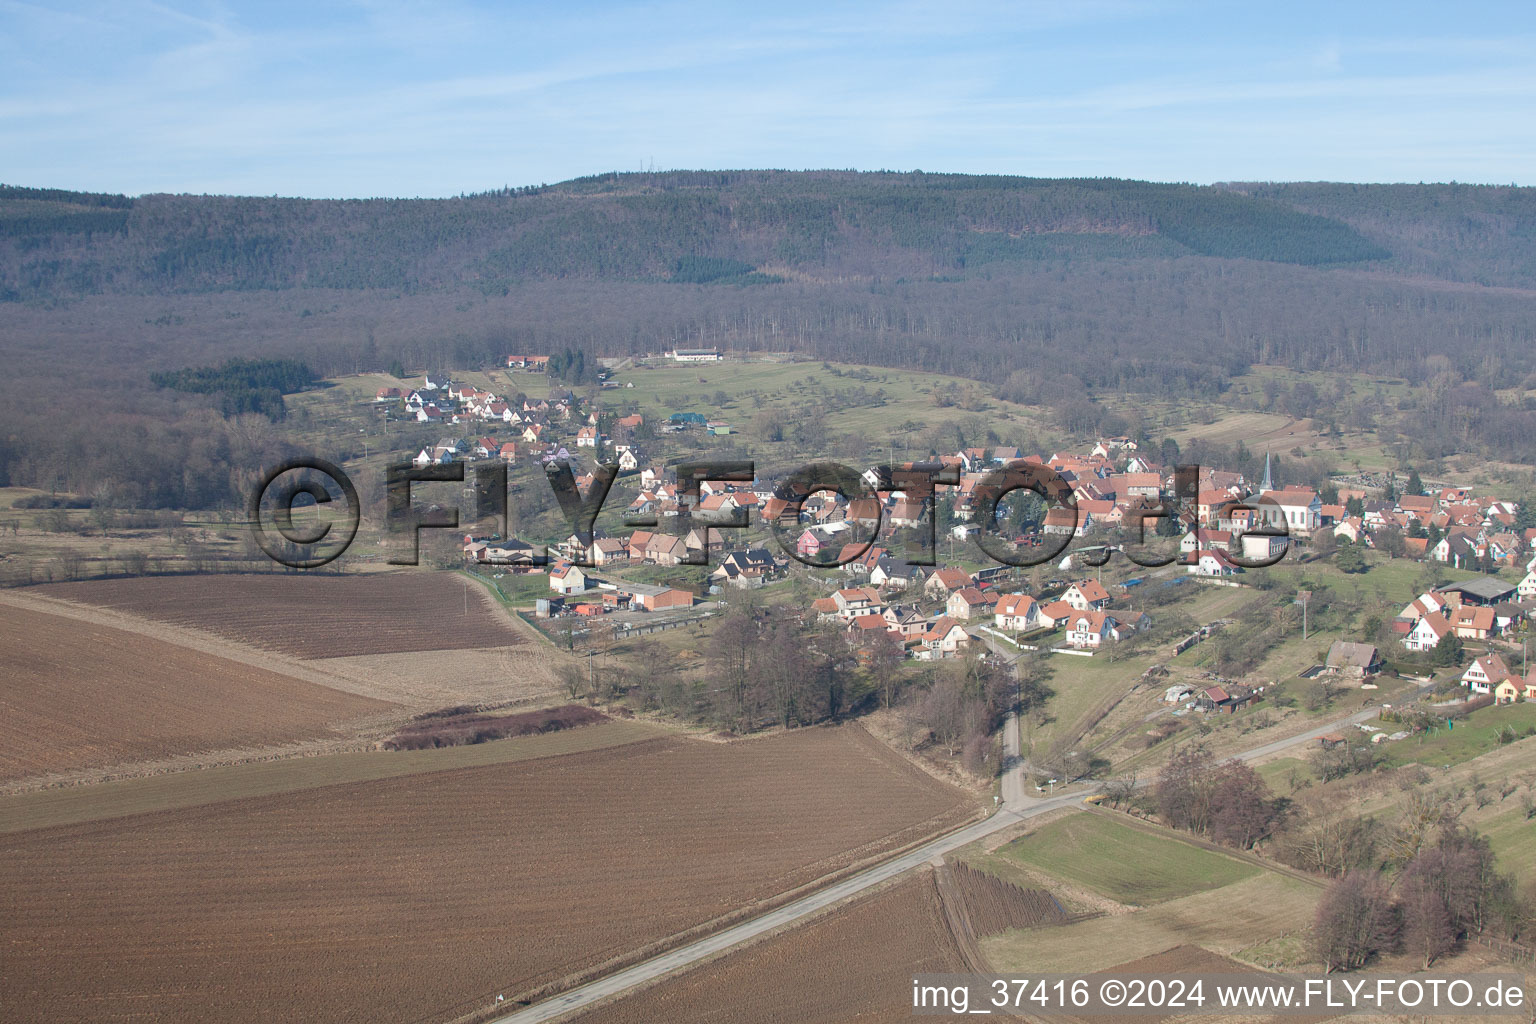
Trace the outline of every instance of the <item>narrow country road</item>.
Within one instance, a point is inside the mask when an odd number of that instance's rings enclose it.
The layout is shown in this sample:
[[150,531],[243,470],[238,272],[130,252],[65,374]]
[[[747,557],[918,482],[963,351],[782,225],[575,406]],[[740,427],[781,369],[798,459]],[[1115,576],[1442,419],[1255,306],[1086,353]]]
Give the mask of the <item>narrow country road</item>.
[[[990,816],[786,905],[636,965],[578,987],[547,1000],[496,1019],[492,1024],[529,1024],[550,1021],[676,971],[746,941],[802,919],[927,862],[1028,819],[1061,808],[1082,809],[1083,792],[1041,799],[1027,796],[1016,716],[1011,711],[1004,724],[1004,770],[1001,782],[1002,805]],[[1297,735],[1264,744],[1233,756],[1250,761],[1310,742],[1327,733],[1365,721],[1379,713],[1374,707],[1329,722]]]

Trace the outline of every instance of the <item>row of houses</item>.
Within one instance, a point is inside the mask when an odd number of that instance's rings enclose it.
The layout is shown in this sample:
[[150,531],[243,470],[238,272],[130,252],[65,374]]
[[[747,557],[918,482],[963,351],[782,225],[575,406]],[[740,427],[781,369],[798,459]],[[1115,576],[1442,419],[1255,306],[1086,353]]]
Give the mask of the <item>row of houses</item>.
[[812,603],[810,612],[823,621],[842,621],[855,633],[889,632],[919,657],[943,657],[964,649],[971,639],[966,627],[986,626],[1019,634],[1061,628],[1068,647],[1091,650],[1123,639],[1149,623],[1145,614],[1109,612],[1110,596],[1098,582],[1085,580],[1071,584],[1060,598],[1045,603],[1022,593],[1001,594],[977,585],[977,581],[956,568],[936,569],[913,597],[941,602],[935,612],[925,616],[915,604],[894,600],[905,595],[889,593],[874,585],[846,587]]
[[1523,676],[1513,671],[1499,653],[1489,653],[1475,659],[1461,677],[1461,684],[1468,689],[1473,696],[1493,696],[1497,704],[1506,704],[1521,700],[1536,700],[1536,669]]
[[1536,606],[1511,600],[1517,593],[1516,587],[1492,577],[1482,577],[1425,592],[1408,604],[1393,621],[1392,627],[1407,650],[1418,652],[1433,651],[1445,639],[1452,636],[1465,640],[1485,641],[1508,631],[1536,611]]

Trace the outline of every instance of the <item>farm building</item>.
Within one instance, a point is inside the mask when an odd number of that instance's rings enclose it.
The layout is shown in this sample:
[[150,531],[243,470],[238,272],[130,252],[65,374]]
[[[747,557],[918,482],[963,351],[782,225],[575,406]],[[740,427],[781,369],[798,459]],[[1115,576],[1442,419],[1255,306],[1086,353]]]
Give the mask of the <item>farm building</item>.
[[1326,666],[1331,672],[1355,678],[1362,678],[1378,673],[1382,665],[1382,660],[1379,650],[1373,645],[1339,640],[1332,644],[1327,655]]
[[635,583],[621,582],[614,585],[618,592],[629,595],[631,607],[651,611],[656,611],[691,607],[695,596],[687,591],[669,587]]

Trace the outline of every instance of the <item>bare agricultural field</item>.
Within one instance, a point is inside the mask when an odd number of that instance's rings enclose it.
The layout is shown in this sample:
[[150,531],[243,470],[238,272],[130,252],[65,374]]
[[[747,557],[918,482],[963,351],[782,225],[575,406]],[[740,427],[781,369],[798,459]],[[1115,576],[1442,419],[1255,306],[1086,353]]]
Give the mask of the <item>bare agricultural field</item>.
[[826,915],[596,1009],[577,1018],[583,1024],[652,1024],[656,1022],[795,1022],[911,1021],[911,981],[913,974],[959,972],[968,969],[946,922],[932,872],[925,870],[891,886],[864,895]]
[[120,630],[0,602],[0,648],[6,652],[5,681],[0,687],[0,781],[241,746],[276,744],[336,735],[333,726],[395,711],[393,705]]
[[234,641],[302,659],[320,659],[393,653],[507,647],[527,642],[527,637],[481,588],[448,573],[415,571],[356,575],[294,574],[239,574],[130,578],[50,585],[37,589],[38,594],[107,608],[180,627],[203,630]]
[[797,885],[966,820],[975,806],[957,791],[915,771],[858,728],[813,728],[728,745],[666,738],[556,757],[354,783],[103,822],[30,831],[0,838],[0,942],[7,964],[0,981],[0,1020],[139,1020],[150,1006],[156,1021],[271,1021],[275,1014],[294,1020],[443,1020],[569,980],[573,975],[632,958],[658,942],[772,901]]
[[112,819],[369,780],[536,759],[627,744],[666,735],[663,728],[639,721],[619,720],[572,730],[464,746],[408,751],[367,750],[231,764],[102,782],[92,785],[49,788],[0,796],[0,833],[19,832],[60,825]]

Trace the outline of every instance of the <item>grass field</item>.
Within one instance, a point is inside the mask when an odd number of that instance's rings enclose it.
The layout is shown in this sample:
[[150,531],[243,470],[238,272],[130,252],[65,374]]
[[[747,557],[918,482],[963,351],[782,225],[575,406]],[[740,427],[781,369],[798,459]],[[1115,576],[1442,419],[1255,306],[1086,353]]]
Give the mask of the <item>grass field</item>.
[[[1288,560],[1263,571],[1282,581],[1286,588],[1298,588],[1304,581],[1323,582],[1343,598],[1357,601],[1368,607],[1374,604],[1395,606],[1394,613],[1417,597],[1421,591],[1415,582],[1423,570],[1423,564],[1409,559],[1392,559],[1371,551],[1365,556],[1370,569],[1365,573],[1353,574],[1343,573],[1328,563],[1297,564]],[[1478,573],[1441,567],[1448,583],[1478,577]]]
[[1497,859],[1498,871],[1514,874],[1517,879],[1526,882],[1536,875],[1536,820],[1527,818],[1523,809],[1516,807],[1478,821],[1475,826],[1477,831],[1487,836]]
[[[602,391],[599,402],[610,410],[634,406],[648,419],[663,419],[675,412],[697,412],[730,423],[738,433],[745,431],[762,408],[791,408],[801,401],[818,400],[829,410],[825,423],[832,432],[865,435],[871,445],[871,460],[883,460],[892,444],[898,459],[918,454],[902,447],[914,434],[930,425],[975,414],[986,415],[990,427],[1004,437],[1020,433],[1053,445],[1059,432],[1050,429],[1040,411],[995,399],[977,382],[938,374],[833,363],[829,371],[819,362],[745,362],[731,359],[713,364],[646,366],[619,371],[614,379],[636,386]],[[533,395],[545,394],[551,384],[545,375],[496,370],[500,390],[511,388]],[[951,386],[975,396],[970,409],[936,404],[934,390]],[[835,395],[860,390],[885,393],[877,404],[843,404]],[[803,455],[757,439],[747,435],[754,448],[776,455]],[[699,444],[743,442],[734,435],[717,439],[699,438]]]
[[1259,873],[1260,869],[1220,854],[1136,829],[1096,814],[1078,814],[1062,818],[1003,847],[1000,853],[1124,903],[1146,906],[1225,886]]
[[[1459,764],[1500,747],[1499,732],[1512,727],[1517,736],[1525,736],[1525,729],[1536,727],[1536,703],[1520,703],[1512,705],[1483,707],[1463,719],[1455,721],[1453,727],[1438,729],[1422,738],[1414,737],[1388,744],[1385,752],[1389,764],[1417,763],[1432,767]],[[1520,740],[1521,748],[1536,756],[1536,740]]]
[[981,940],[982,950],[996,972],[1077,973],[1100,970],[1186,944],[1196,944],[1228,956],[1278,936],[1304,929],[1310,922],[1321,890],[1286,876],[1257,871],[1250,876],[1222,886],[1125,914],[1115,914],[1053,928],[1008,932]]
[[[1055,720],[1036,727],[1026,717],[1022,725],[1026,748],[1036,751],[1050,750],[1081,731],[1086,719],[1094,714],[1108,702],[1127,692],[1136,679],[1152,664],[1170,661],[1168,645],[1160,644],[1142,649],[1133,656],[1111,660],[1106,651],[1089,658],[1054,656],[1051,661],[1052,674],[1049,684],[1055,693],[1047,705],[1048,714]],[[1252,590],[1186,584],[1181,589],[1187,592],[1177,605],[1167,606],[1202,623],[1231,614],[1254,597]],[[1154,619],[1160,611],[1153,609]]]

